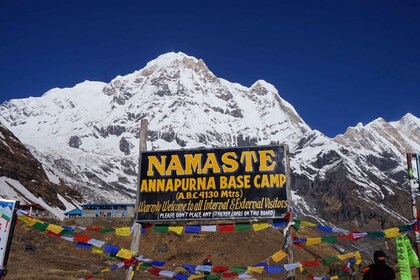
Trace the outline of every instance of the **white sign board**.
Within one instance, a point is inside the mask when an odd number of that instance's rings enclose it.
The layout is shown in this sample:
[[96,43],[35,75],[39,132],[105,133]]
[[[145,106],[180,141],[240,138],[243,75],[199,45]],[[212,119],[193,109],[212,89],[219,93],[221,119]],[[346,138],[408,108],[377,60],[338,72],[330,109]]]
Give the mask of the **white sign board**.
[[13,213],[16,206],[16,201],[0,199],[0,269],[3,269],[7,263],[8,248],[12,237],[11,234],[13,231],[12,229],[14,225]]

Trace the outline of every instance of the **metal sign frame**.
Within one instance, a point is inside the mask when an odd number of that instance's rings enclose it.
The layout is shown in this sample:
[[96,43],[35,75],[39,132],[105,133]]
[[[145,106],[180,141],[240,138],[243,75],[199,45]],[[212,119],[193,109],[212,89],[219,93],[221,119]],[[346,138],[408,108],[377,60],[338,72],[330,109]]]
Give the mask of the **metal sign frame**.
[[[7,264],[9,254],[16,221],[16,210],[19,205],[19,201],[0,199],[0,207],[3,208],[10,208],[10,211],[7,213],[3,213],[2,209],[0,211],[0,250],[0,266],[0,270],[4,272]],[[6,221],[5,223],[2,221]]]

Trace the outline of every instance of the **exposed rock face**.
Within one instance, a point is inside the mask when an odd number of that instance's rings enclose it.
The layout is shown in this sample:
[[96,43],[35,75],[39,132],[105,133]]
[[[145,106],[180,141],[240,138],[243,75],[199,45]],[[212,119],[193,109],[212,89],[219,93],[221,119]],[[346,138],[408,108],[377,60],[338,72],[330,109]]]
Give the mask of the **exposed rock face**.
[[[181,53],[167,53],[150,62],[142,69],[126,76],[118,76],[108,84],[88,81],[67,89],[52,89],[41,97],[6,102],[0,106],[0,118],[31,150],[44,165],[48,176],[63,181],[80,190],[88,201],[134,201],[137,176],[138,143],[140,119],[149,119],[148,149],[167,149],[264,145],[276,143],[286,143],[290,148],[293,190],[297,209],[302,215],[313,216],[330,222],[358,226],[382,224],[400,223],[403,217],[410,217],[408,204],[403,202],[408,198],[405,174],[405,150],[420,151],[420,132],[419,119],[409,113],[399,121],[389,123],[380,118],[365,126],[359,125],[332,139],[309,127],[290,104],[281,98],[277,90],[270,84],[261,80],[248,87],[226,81],[215,76],[202,61]],[[69,142],[69,135],[78,136]],[[69,145],[78,149],[66,149]]]
[[[29,151],[13,134],[13,133],[0,124],[0,177],[12,179],[17,181],[24,187],[32,193],[35,197],[40,198],[50,206],[65,210],[66,208],[62,201],[58,197],[58,193],[64,199],[67,197],[73,198],[74,201],[81,200],[80,194],[73,189],[63,185],[52,183],[48,178],[44,170],[42,165]],[[6,180],[2,180],[2,184],[0,194],[2,197],[6,197],[8,193],[17,193],[22,203],[39,203],[27,197],[21,189],[14,188],[12,184],[8,184]],[[9,192],[10,188],[13,191]],[[70,204],[72,202],[66,202]]]
[[80,137],[76,136],[71,136],[69,142],[69,146],[73,148],[79,148],[82,144],[82,139],[81,141]]

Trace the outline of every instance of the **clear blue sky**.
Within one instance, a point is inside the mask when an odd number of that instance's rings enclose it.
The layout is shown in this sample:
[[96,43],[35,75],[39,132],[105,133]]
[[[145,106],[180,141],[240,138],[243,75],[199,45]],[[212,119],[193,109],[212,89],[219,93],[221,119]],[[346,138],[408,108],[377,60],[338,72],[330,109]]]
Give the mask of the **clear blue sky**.
[[263,79],[275,85],[283,98],[290,102],[309,125],[329,136],[344,132],[348,126],[355,126],[358,122],[367,123],[380,116],[389,121],[400,119],[407,111],[420,118],[420,1],[281,1],[248,1],[244,0],[206,1],[159,0],[147,1],[39,1],[0,0],[0,104],[9,99],[40,95],[54,87],[70,87],[85,80],[91,80],[108,82],[117,75],[124,75],[144,67],[147,62],[166,52],[179,51],[203,59],[213,73],[222,78],[248,86],[258,79]]

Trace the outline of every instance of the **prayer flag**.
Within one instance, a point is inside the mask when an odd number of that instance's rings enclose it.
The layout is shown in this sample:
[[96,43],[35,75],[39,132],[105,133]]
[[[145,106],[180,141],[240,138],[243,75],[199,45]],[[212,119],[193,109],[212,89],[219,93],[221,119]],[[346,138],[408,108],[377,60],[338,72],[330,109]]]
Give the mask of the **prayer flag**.
[[155,225],[154,228],[154,232],[167,233],[168,231],[168,227],[170,226],[166,225]]
[[166,262],[158,261],[154,261],[150,262],[150,265],[155,266],[162,266],[166,264]]
[[230,272],[226,272],[222,274],[222,277],[225,278],[233,278],[238,277],[238,274],[236,273]]
[[321,242],[321,237],[317,237],[319,238],[307,238],[306,245],[308,246],[318,244],[322,243]]
[[46,223],[37,222],[32,226],[35,228],[41,231],[45,231],[49,225],[50,224]]
[[130,236],[130,227],[123,227],[119,228],[115,228],[115,234],[118,236]]
[[284,267],[286,271],[289,271],[297,268],[301,266],[301,263],[299,262],[296,263],[286,264],[285,263]]
[[116,230],[113,228],[101,228],[100,231],[101,234],[108,232],[112,232]]
[[90,236],[80,234],[76,234],[73,238],[74,238],[74,241],[85,243],[89,243],[87,242],[92,239]]
[[222,232],[234,232],[235,230],[235,225],[233,224],[220,224],[219,227],[219,231]]
[[213,266],[213,272],[218,273],[222,273],[229,270],[229,267],[225,266]]
[[316,224],[306,221],[301,221],[301,227],[315,227],[316,225]]
[[329,257],[322,259],[322,262],[323,266],[327,266],[332,263],[340,259],[336,256],[332,256],[330,257]]
[[126,249],[122,249],[124,248],[120,249],[116,255],[118,257],[125,259],[131,259],[132,257],[135,253],[136,252]]
[[335,237],[321,237],[321,241],[325,243],[333,244],[337,243],[337,238]]
[[217,230],[216,225],[202,225],[201,227],[201,231],[204,232],[216,232]]
[[167,277],[169,278],[173,278],[176,273],[168,270],[161,270],[159,274],[159,276]]
[[270,224],[266,222],[260,222],[258,223],[253,223],[252,226],[254,231],[258,231],[263,230],[270,227]]
[[249,230],[251,228],[251,224],[247,223],[239,223],[235,224],[235,229],[236,231]]
[[320,224],[316,226],[318,227],[317,228],[322,231],[329,233],[333,233],[333,229],[330,227],[324,226]]
[[399,228],[397,227],[393,227],[395,228],[392,228],[384,230],[385,236],[385,238],[395,238],[401,235],[400,231],[399,233]]
[[282,273],[283,271],[283,267],[282,269],[281,265],[268,265],[265,267],[265,271],[267,271],[267,273],[273,274]]
[[181,235],[183,231],[184,227],[182,226],[170,226],[169,225],[168,230],[174,232],[179,235]]
[[307,266],[320,266],[320,264],[319,260],[318,260],[314,259],[316,260],[303,261],[301,262],[302,266],[306,267]]
[[103,246],[105,243],[104,241],[100,240],[98,240],[93,238],[91,239],[87,242],[87,243],[91,244],[99,248]]
[[275,262],[279,262],[287,256],[287,255],[283,250],[279,250],[279,251],[272,255],[271,257]]
[[99,248],[94,246],[92,249],[92,253],[99,254],[103,254],[103,253],[102,249]]
[[200,233],[200,225],[187,225],[185,228],[185,233],[196,233],[196,234]]
[[57,225],[51,224],[49,224],[47,228],[47,230],[48,230],[56,234],[59,234],[63,229],[62,227]]
[[104,248],[103,247],[103,252],[107,253],[111,255],[116,255],[119,251],[120,249],[121,248],[115,245],[110,244],[106,244]]
[[265,267],[263,266],[255,266],[251,267],[248,267],[248,271],[250,272],[261,273],[264,271]]

